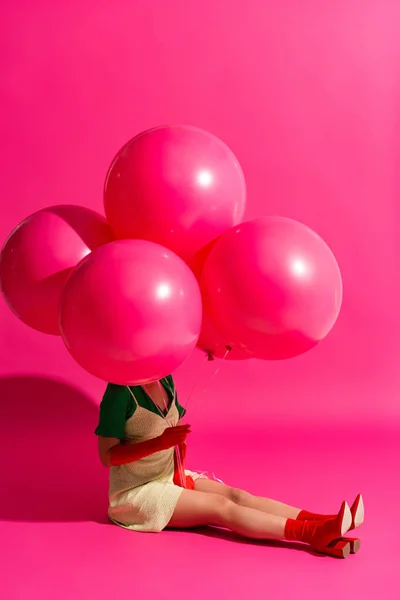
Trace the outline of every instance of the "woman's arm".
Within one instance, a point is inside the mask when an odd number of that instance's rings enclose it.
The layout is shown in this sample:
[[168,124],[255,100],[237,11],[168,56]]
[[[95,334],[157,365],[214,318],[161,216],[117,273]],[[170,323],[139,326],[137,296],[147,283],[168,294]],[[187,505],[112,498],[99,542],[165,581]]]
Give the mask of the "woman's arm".
[[162,435],[152,439],[133,444],[121,444],[120,440],[116,438],[106,438],[98,435],[98,451],[101,462],[105,467],[118,466],[134,462],[157,452],[169,449],[184,443],[188,434],[190,433],[190,425],[180,425],[182,426],[169,427],[164,431]]
[[111,450],[121,444],[119,439],[115,438],[108,438],[98,435],[98,454],[102,464],[106,467],[111,467],[111,458],[110,456]]

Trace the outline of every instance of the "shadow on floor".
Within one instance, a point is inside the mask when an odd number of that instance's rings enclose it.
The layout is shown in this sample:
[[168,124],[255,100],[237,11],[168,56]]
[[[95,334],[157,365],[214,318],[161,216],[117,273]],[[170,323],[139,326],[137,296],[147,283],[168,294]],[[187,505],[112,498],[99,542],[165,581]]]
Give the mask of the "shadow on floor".
[[96,451],[96,439],[93,434],[98,418],[98,409],[89,398],[67,384],[44,378],[27,376],[0,378],[1,466],[0,519],[20,521],[95,521],[103,523],[107,522],[107,472],[99,463]]
[[170,529],[169,532],[177,531],[181,533],[193,534],[216,539],[223,540],[230,543],[277,548],[288,549],[303,552],[320,558],[331,559],[333,558],[327,555],[321,554],[315,551],[307,545],[295,542],[291,542],[279,540],[253,540],[241,537],[238,535],[230,531],[217,528],[205,527],[200,527],[187,530],[176,530]]

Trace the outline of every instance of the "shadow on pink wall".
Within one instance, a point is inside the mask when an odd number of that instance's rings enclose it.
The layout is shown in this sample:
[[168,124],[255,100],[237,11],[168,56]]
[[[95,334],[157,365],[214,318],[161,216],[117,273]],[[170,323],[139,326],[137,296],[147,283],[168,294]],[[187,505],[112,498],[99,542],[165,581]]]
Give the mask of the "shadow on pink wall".
[[107,522],[107,473],[99,463],[96,452],[96,440],[93,433],[98,417],[98,409],[90,400],[77,390],[63,383],[39,377],[19,376],[0,379],[0,419],[2,434],[3,457],[1,470],[0,519],[22,521],[86,521]]

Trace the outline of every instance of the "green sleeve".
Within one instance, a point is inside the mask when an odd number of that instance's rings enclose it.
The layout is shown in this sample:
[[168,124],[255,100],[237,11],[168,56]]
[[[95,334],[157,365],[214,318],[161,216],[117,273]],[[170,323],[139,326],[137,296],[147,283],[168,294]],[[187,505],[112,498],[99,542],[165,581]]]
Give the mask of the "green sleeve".
[[179,416],[181,420],[184,417],[186,413],[186,409],[179,404],[178,397],[175,386],[173,378],[171,375],[170,375],[166,377],[166,381],[170,391],[173,396],[175,393],[175,401]]
[[96,435],[109,438],[116,438],[121,440],[125,438],[125,423],[133,414],[135,410],[135,405],[127,387],[113,384],[108,384],[100,406],[100,413],[99,422],[95,432]]

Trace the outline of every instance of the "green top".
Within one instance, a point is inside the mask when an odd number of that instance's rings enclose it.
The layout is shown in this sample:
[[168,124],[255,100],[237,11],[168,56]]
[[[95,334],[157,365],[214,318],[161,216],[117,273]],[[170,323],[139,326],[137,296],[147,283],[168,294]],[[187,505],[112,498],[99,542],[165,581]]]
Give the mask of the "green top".
[[[94,433],[103,437],[114,438],[122,440],[125,438],[125,422],[132,417],[136,409],[136,404],[130,392],[128,387],[114,384],[108,384],[100,406],[100,412],[99,423]],[[166,414],[158,408],[141,386],[130,386],[131,389],[137,401],[138,405],[156,414]],[[178,402],[176,395],[174,382],[171,375],[161,380],[161,383],[167,392],[171,404],[175,396],[177,408],[180,418],[184,416],[186,411]]]

